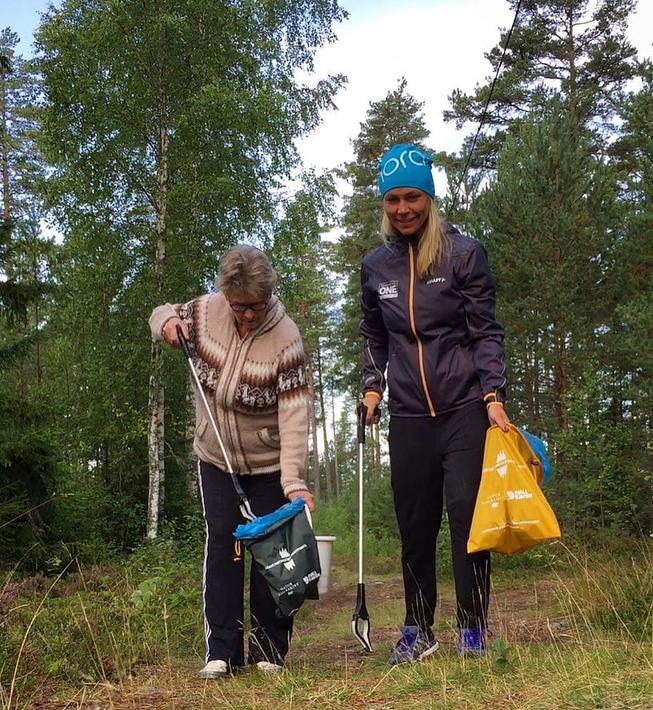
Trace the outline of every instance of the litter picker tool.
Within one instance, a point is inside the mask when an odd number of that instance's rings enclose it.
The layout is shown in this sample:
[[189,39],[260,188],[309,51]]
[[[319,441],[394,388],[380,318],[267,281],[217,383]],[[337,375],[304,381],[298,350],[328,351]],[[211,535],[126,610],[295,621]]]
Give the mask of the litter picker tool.
[[367,406],[360,404],[357,411],[358,465],[358,498],[359,502],[358,517],[359,530],[358,541],[358,579],[356,603],[352,619],[352,630],[355,637],[359,640],[365,651],[372,652],[370,637],[370,621],[368,611],[366,607],[365,588],[363,570],[363,466],[365,435],[365,429],[367,413]]
[[227,470],[230,475],[234,487],[240,501],[240,511],[244,518],[251,521],[256,517],[252,511],[249,500],[237,479],[226,451],[210,407],[208,403],[203,389],[192,361],[192,355],[189,344],[183,333],[181,326],[178,324],[176,329],[179,342],[183,353],[186,358],[196,385],[198,394],[202,402],[220,447]]

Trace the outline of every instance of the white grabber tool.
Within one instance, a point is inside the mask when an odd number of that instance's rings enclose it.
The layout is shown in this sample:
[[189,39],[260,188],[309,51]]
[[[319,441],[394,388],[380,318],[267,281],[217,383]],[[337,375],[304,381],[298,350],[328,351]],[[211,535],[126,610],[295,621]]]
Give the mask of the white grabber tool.
[[362,645],[365,651],[372,652],[370,637],[370,622],[369,615],[366,605],[363,569],[363,465],[367,408],[361,403],[357,410],[358,466],[358,493],[359,497],[358,520],[359,527],[358,544],[358,579],[356,603],[352,619],[352,630],[354,635]]
[[189,366],[196,385],[197,392],[202,402],[220,447],[227,470],[230,476],[240,502],[239,506],[242,516],[247,520],[254,520],[255,516],[252,511],[249,500],[239,482],[234,472],[225,448],[216,423],[210,408],[203,389],[192,361],[192,355],[189,343],[183,333],[181,326],[177,325],[176,331],[180,346]]

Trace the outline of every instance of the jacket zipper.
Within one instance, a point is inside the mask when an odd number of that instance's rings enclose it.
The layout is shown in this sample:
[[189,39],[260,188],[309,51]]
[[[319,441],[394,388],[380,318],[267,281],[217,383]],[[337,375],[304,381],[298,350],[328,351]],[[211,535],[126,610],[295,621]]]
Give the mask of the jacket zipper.
[[409,243],[409,301],[408,306],[410,323],[412,331],[417,343],[419,368],[421,380],[424,392],[429,408],[431,417],[436,417],[436,412],[428,390],[425,373],[423,346],[421,341],[417,333],[414,310],[414,299],[415,277],[413,246]]

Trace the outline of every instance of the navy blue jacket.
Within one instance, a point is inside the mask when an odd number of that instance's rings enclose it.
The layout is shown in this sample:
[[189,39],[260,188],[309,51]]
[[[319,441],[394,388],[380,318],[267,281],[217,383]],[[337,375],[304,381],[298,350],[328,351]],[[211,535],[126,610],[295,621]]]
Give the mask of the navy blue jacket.
[[373,391],[382,396],[386,384],[384,372],[388,371],[389,407],[390,415],[408,417],[438,416],[494,392],[500,401],[504,400],[505,389],[503,331],[494,316],[495,288],[484,247],[478,241],[464,234],[454,226],[444,223],[449,243],[448,254],[432,274],[423,279],[416,274],[417,247],[414,239],[398,237],[366,254],[361,267],[363,321],[360,326],[363,337],[363,387],[365,392]]

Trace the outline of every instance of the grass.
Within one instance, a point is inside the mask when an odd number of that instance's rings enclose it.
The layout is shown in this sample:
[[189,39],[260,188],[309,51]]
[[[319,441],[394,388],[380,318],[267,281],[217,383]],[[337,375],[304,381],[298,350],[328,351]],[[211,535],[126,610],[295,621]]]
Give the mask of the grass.
[[67,570],[60,579],[40,577],[17,581],[11,572],[0,585],[0,708],[73,708],[78,707],[153,708],[369,707],[380,708],[613,708],[653,708],[653,555],[649,541],[615,549],[613,544],[540,547],[536,558],[496,558],[491,623],[495,636],[484,659],[460,660],[455,651],[453,591],[444,571],[437,630],[442,648],[426,663],[390,669],[385,663],[402,615],[402,585],[396,569],[370,574],[366,579],[375,653],[364,655],[349,631],[355,588],[355,574],[350,555],[337,554],[331,591],[321,602],[305,604],[299,616],[287,670],[275,677],[251,670],[218,682],[201,682],[196,676],[203,652],[197,558],[165,544],[146,547],[123,565]]

